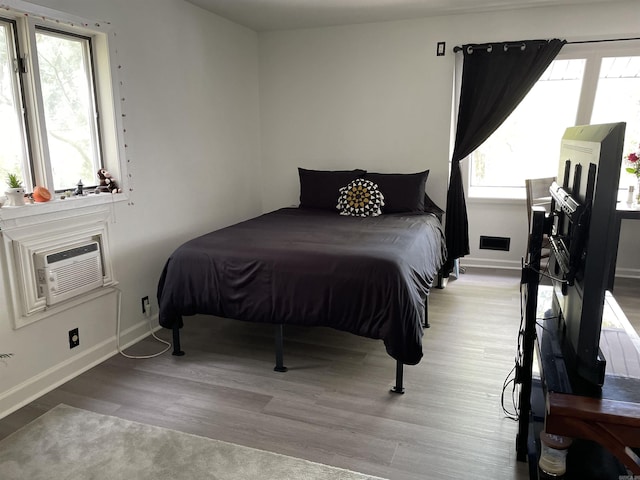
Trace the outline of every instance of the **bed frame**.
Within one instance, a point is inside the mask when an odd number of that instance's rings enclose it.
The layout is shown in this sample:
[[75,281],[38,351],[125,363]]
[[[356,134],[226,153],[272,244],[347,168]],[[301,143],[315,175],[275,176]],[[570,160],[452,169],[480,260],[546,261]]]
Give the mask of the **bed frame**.
[[[275,355],[276,363],[274,369],[277,372],[287,372],[288,368],[284,364],[284,352],[283,325],[278,323],[275,327]],[[403,386],[403,363],[399,361],[396,361],[396,374],[395,385],[389,390],[393,393],[400,394],[404,394],[405,390]],[[180,328],[175,326],[172,330],[173,342],[173,350],[172,355],[177,356],[184,356],[185,352],[181,349],[180,332]],[[426,323],[425,328],[429,327],[428,323]],[[425,319],[426,317],[426,308],[425,310]]]
[[[212,308],[197,311],[191,304],[187,311],[181,310],[171,311],[170,307],[174,307],[169,300],[167,303],[167,314],[166,319],[171,320],[163,323],[161,314],[160,323],[161,325],[172,330],[173,342],[173,356],[182,356],[186,353],[181,349],[180,332],[180,328],[182,328],[182,315],[192,315],[197,313],[214,315],[215,316],[220,314]],[[409,344],[408,346],[402,345],[398,351],[398,358],[395,358],[396,362],[396,374],[395,385],[391,388],[391,392],[398,394],[406,393],[403,384],[404,363],[413,364],[412,361],[406,362],[404,361],[410,358],[416,358],[415,344]],[[283,330],[285,324],[296,323],[288,321],[280,323],[272,323],[275,328],[275,364],[274,371],[279,372],[286,372],[287,368],[284,364],[284,347]],[[180,250],[187,244],[188,248],[186,252],[187,257],[193,249],[198,255],[201,250],[200,242],[205,243],[207,247],[210,238],[218,241],[220,232],[212,232],[212,233],[188,242],[178,249]],[[414,310],[416,317],[416,322],[421,320],[422,328],[429,328],[428,315],[428,290],[427,288],[420,303],[422,307],[420,312]],[[276,214],[275,218],[295,216],[296,218],[301,215],[299,210],[295,209],[283,209],[283,210],[266,214],[261,217],[261,222],[257,228],[262,231],[264,222],[273,221],[268,218]],[[158,297],[162,315],[162,307],[161,292],[166,287],[165,278],[165,272],[169,276],[167,269],[173,260],[173,254],[165,265],[165,269],[159,283],[159,290]],[[392,335],[388,335],[383,338],[387,351],[393,358],[395,356],[389,351],[390,347],[395,348],[398,342]],[[307,218],[308,215],[312,215],[311,220],[311,226],[315,225],[316,217],[324,220],[325,213],[319,212],[314,213],[304,212],[302,218]],[[255,227],[256,218],[243,223],[245,238],[254,238],[247,235],[245,231],[253,232],[251,228]],[[223,245],[228,245],[229,236],[232,240],[234,231],[227,231],[224,238],[219,243]],[[442,276],[440,271],[440,274],[436,273],[435,283],[434,287],[438,288],[442,288]],[[435,216],[441,224],[442,215],[438,212],[435,212]],[[441,253],[442,257],[438,259],[434,258],[434,262],[440,262],[444,257],[444,252],[442,249]],[[361,335],[370,338],[381,338],[375,335],[373,336],[363,334]],[[240,318],[232,315],[222,315],[223,317]],[[340,328],[339,330],[349,331],[357,333],[346,328]],[[172,318],[179,317],[179,322],[177,319],[174,324]],[[340,218],[330,214],[328,218]],[[198,244],[194,246],[191,245],[194,241]],[[270,241],[274,243],[274,239],[270,237]],[[263,320],[263,323],[271,323],[271,322]],[[347,248],[353,248],[350,244]],[[307,326],[313,326],[310,322]],[[419,363],[419,356],[418,359],[415,363]],[[280,227],[280,222],[276,225]],[[238,226],[233,226],[234,230]],[[306,325],[302,322],[300,325]],[[270,247],[270,243],[266,246]],[[223,313],[230,313],[226,311]],[[259,314],[263,312],[258,311]]]

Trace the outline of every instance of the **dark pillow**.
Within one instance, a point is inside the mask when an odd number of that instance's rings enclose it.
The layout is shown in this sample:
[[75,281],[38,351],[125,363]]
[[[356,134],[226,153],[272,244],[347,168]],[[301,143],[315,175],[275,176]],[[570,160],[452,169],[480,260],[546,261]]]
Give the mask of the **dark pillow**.
[[355,179],[363,176],[367,171],[359,169],[343,171],[310,170],[302,168],[298,168],[300,180],[300,207],[309,208],[327,209],[336,211],[337,199],[339,195],[339,189]]
[[383,213],[419,212],[424,210],[425,186],[429,172],[429,170],[410,174],[386,173],[366,173],[364,178],[377,184],[384,197],[385,206],[381,209]]
[[378,216],[382,213],[381,208],[384,204],[384,198],[377,185],[369,180],[359,178],[352,181],[346,186],[341,188],[337,207],[341,215],[358,216],[364,217],[373,216]]
[[428,195],[425,191],[424,208],[424,212],[432,213],[437,216],[440,221],[442,221],[442,215],[446,212],[438,206]]

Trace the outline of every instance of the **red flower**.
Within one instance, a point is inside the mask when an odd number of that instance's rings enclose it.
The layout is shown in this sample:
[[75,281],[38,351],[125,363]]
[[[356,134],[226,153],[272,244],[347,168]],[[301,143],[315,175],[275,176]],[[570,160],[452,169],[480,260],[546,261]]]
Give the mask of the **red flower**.
[[634,163],[638,161],[640,157],[635,153],[630,153],[628,156],[628,161],[632,163]]

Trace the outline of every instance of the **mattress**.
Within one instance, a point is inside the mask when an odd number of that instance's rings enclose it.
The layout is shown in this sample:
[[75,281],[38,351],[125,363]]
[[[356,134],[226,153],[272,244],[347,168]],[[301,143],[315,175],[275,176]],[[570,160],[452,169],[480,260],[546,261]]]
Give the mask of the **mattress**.
[[444,235],[439,220],[430,213],[390,214],[373,217],[351,217],[324,210],[297,208],[284,208],[190,240],[175,250],[165,264],[158,285],[159,322],[165,328],[183,327],[183,316],[203,314],[245,321],[289,325],[324,326],[383,341],[389,355],[402,363],[414,365],[422,358],[422,335],[427,296],[445,259]]

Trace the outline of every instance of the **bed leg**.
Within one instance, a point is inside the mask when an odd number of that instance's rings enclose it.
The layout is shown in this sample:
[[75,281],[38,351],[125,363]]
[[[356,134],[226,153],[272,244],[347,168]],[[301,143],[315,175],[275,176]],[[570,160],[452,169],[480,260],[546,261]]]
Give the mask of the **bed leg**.
[[396,384],[391,390],[392,393],[403,394],[406,392],[403,386],[403,363],[397,360],[396,369]]
[[283,365],[283,326],[283,324],[276,325],[275,332],[276,361],[276,364],[273,371],[280,372],[285,372],[289,369]]
[[428,313],[429,307],[428,309],[429,303],[429,296],[427,296],[425,302],[423,324],[423,328],[430,328],[429,317]]
[[177,356],[181,356],[185,355],[185,352],[181,350],[180,339],[180,329],[178,326],[174,326],[172,331],[173,333],[173,350],[172,355]]

